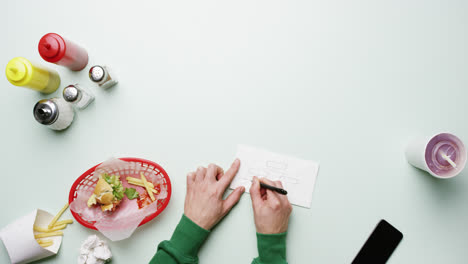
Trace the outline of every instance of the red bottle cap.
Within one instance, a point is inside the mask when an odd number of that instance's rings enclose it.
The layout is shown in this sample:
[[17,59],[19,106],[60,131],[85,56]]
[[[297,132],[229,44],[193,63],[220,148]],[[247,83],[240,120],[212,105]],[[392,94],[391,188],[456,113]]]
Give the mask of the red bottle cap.
[[49,62],[56,62],[60,60],[64,57],[66,49],[65,41],[60,35],[53,33],[48,33],[41,38],[38,45],[38,50],[40,54],[43,59]]

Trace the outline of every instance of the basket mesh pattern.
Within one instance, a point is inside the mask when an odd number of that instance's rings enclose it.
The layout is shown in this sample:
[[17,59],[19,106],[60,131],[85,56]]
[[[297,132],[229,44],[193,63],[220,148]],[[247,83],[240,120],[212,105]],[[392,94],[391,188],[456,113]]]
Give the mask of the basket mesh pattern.
[[[155,177],[156,181],[163,185],[170,191],[170,183],[166,174],[158,168],[151,164],[147,163],[143,161],[130,161],[127,159],[122,159],[129,163],[129,166],[123,169],[119,168],[112,170],[106,170],[107,173],[122,176],[134,175],[143,172],[146,177]],[[73,199],[70,203],[77,198],[77,192],[80,190],[94,190],[96,183],[97,185],[98,177],[94,177],[95,171],[94,169],[86,175],[81,175],[81,179],[74,190],[72,190],[73,194]],[[157,200],[157,209],[156,213],[149,215],[142,221],[140,225],[141,225],[152,219],[162,211],[170,198],[170,193],[166,198]],[[88,226],[94,229],[94,221],[88,221],[82,218],[80,214],[75,214],[80,218],[76,220],[78,220],[83,224],[90,225]]]

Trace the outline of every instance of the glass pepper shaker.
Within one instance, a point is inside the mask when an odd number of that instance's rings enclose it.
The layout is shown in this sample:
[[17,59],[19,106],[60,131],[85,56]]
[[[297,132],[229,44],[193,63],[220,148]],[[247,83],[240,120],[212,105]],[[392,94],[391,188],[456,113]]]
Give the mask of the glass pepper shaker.
[[87,107],[95,98],[90,92],[79,85],[75,84],[76,85],[70,85],[64,88],[63,93],[63,98],[68,102],[74,105],[79,109],[83,109]]
[[92,67],[91,67],[89,71],[89,76],[92,81],[96,83],[101,87],[105,89],[107,89],[117,84],[118,82],[110,71],[110,69],[106,66],[102,66],[96,65]]
[[34,107],[33,112],[35,118],[39,123],[48,127],[54,130],[62,130],[68,127],[72,123],[74,116],[73,106],[61,98],[52,98],[50,99],[45,99],[38,101]]

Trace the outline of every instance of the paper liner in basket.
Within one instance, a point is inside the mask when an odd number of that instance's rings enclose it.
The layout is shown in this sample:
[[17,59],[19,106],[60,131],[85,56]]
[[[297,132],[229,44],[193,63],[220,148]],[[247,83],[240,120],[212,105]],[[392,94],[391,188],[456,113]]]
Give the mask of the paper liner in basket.
[[12,264],[21,263],[28,263],[34,261],[57,254],[62,242],[62,236],[57,236],[49,237],[46,239],[52,239],[53,243],[51,246],[44,248],[39,245],[34,236],[33,225],[46,227],[55,216],[47,212],[39,209],[37,209],[32,212],[22,217],[0,230],[0,237],[6,248]]
[[101,174],[105,173],[119,175],[124,188],[135,188],[140,195],[146,192],[145,188],[138,186],[132,185],[127,182],[126,177],[134,177],[140,179],[140,172],[143,172],[148,182],[152,182],[154,186],[160,186],[160,192],[155,195],[156,200],[148,205],[140,209],[137,203],[137,199],[130,200],[125,196],[117,209],[113,212],[102,212],[99,206],[94,206],[88,209],[87,201],[93,192],[95,185],[90,188],[78,190],[76,199],[70,205],[70,209],[81,216],[85,220],[91,222],[95,221],[94,225],[104,236],[113,241],[123,240],[131,236],[132,234],[145,217],[156,212],[158,209],[157,200],[163,199],[167,198],[167,187],[152,169],[140,165],[134,162],[127,162],[117,159],[112,159],[103,163],[97,167],[93,175],[97,179]]

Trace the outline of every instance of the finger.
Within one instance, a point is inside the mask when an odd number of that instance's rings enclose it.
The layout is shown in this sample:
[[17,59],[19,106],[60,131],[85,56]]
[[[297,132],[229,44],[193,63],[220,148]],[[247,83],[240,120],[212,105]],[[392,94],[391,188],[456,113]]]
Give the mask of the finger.
[[236,159],[232,164],[230,168],[224,173],[224,175],[219,181],[224,189],[226,189],[232,181],[234,177],[237,173],[239,169],[240,165],[240,160],[238,159]]
[[195,173],[193,172],[191,172],[187,174],[187,186],[191,185],[194,182],[195,178]]
[[214,164],[209,164],[208,167],[206,175],[206,179],[207,179],[210,181],[215,181],[217,180],[217,176],[221,173],[223,173],[223,169],[220,167]]
[[276,187],[281,188],[283,188],[283,186],[281,181],[275,181]]
[[[289,201],[287,195],[278,195],[278,198],[285,204],[289,203]],[[281,181],[275,181],[275,186],[279,188],[284,189],[283,185]]]
[[263,201],[262,196],[262,189],[263,191],[265,190],[260,188],[260,183],[257,177],[255,176],[254,175],[252,182],[252,184],[249,191],[250,193],[251,198],[253,207],[255,207],[257,206]]
[[[261,189],[265,189],[266,193],[266,199],[270,204],[275,204],[280,202],[279,194],[274,191],[272,191],[268,189],[263,188]],[[277,183],[266,178],[261,178],[260,181],[271,186],[278,187],[277,184]]]
[[262,200],[266,200],[266,189],[262,188],[261,187],[260,191],[262,199]]
[[195,180],[198,181],[203,181],[204,177],[205,179],[206,172],[206,168],[200,166],[200,168],[199,166],[196,172],[196,175]]
[[271,208],[275,209],[279,209],[282,203],[280,198],[280,194],[279,194],[274,191],[272,191],[268,189],[266,190],[267,194],[267,198],[266,200],[268,204],[269,204]]
[[[272,196],[273,202],[274,204],[275,202],[274,200],[281,202],[281,204],[287,203],[288,201],[288,199],[286,195],[283,195],[276,192],[277,191],[267,190],[271,192],[271,195],[274,195],[274,199]],[[281,181],[272,181],[268,179],[264,178],[263,177],[262,181],[267,184],[273,186],[277,188],[283,188]]]
[[245,187],[242,186],[237,188],[224,200],[223,207],[224,214],[227,214],[238,201],[239,201],[241,196],[244,192],[245,191]]
[[216,176],[216,180],[219,181],[224,175],[224,169],[223,169],[220,167],[219,166],[220,170],[219,172],[218,170],[218,174]]
[[263,176],[260,180],[259,178],[259,181],[265,184],[272,186],[277,187],[275,182],[268,179],[264,177]]
[[[260,184],[260,190],[262,198],[262,200],[267,200],[268,198],[267,189],[262,187],[261,186]],[[259,184],[260,182],[271,185],[272,182],[266,178],[263,177],[259,179]]]

